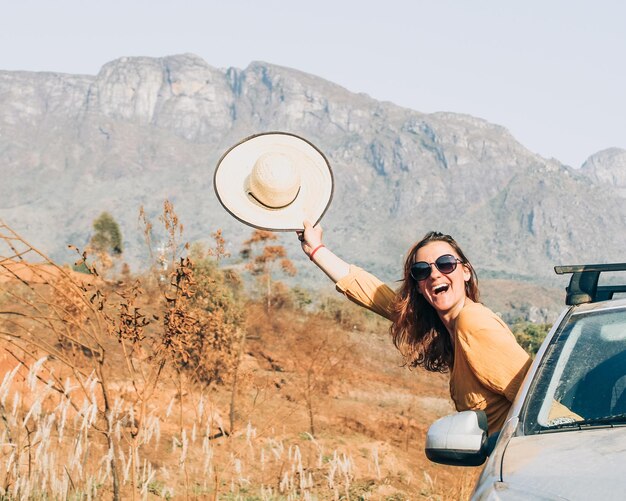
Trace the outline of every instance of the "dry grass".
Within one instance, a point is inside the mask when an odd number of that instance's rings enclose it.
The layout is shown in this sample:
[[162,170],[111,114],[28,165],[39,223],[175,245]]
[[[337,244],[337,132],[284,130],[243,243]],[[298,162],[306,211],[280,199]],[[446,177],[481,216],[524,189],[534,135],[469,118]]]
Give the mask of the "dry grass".
[[[450,410],[445,397],[445,378],[393,368],[394,351],[388,346],[386,360],[376,357],[388,344],[382,336],[367,332],[347,332],[334,329],[335,322],[313,317],[309,326],[307,316],[289,311],[278,312],[272,321],[263,315],[264,307],[252,304],[252,330],[260,323],[259,338],[249,341],[249,353],[242,365],[235,430],[228,430],[229,389],[221,386],[203,390],[186,383],[182,398],[174,378],[164,378],[143,419],[140,445],[134,448],[131,439],[138,409],[131,383],[123,379],[109,383],[115,394],[113,408],[115,449],[109,449],[96,428],[95,379],[87,384],[88,391],[73,409],[66,398],[51,390],[47,371],[62,370],[52,361],[35,364],[28,371],[18,363],[13,370],[6,354],[2,366],[5,374],[0,393],[4,426],[1,441],[8,453],[0,461],[0,471],[7,472],[0,484],[10,499],[64,498],[97,499],[111,496],[109,454],[116,454],[120,461],[122,498],[218,499],[466,499],[477,471],[442,467],[428,462],[423,455],[423,436],[431,420]],[[353,358],[332,374],[320,374],[314,401],[316,434],[311,436],[305,395],[306,373],[289,351],[309,349],[301,336],[304,329],[314,335],[327,329],[340,347],[347,343]],[[297,315],[302,329],[290,329],[286,337],[273,328],[288,323],[295,323]],[[75,391],[68,380],[67,394]],[[377,368],[389,364],[384,371]]]
[[[210,499],[218,500],[361,499],[466,499],[479,470],[442,467],[427,461],[422,450],[425,433],[432,420],[451,411],[446,376],[400,368],[401,358],[388,338],[385,323],[349,304],[310,313],[291,305],[284,289],[273,307],[247,300],[242,317],[232,306],[226,288],[234,279],[219,282],[220,274],[197,277],[190,259],[173,260],[168,281],[148,275],[119,282],[96,279],[86,281],[55,265],[4,226],[2,240],[8,247],[0,256],[4,279],[0,285],[0,492],[2,499]],[[172,238],[180,228],[166,207],[165,218]],[[196,344],[210,334],[213,345]],[[33,255],[46,266],[28,264]],[[200,359],[207,369],[200,374],[196,368]],[[200,285],[204,298],[194,299]],[[214,350],[203,357],[199,349]]]

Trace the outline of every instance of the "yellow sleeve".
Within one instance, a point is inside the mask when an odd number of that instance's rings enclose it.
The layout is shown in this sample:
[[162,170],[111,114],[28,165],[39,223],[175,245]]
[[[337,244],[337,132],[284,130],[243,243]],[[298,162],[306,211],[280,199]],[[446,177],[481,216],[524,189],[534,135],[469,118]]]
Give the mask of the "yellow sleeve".
[[350,271],[348,275],[339,280],[336,284],[336,289],[353,302],[374,312],[390,320],[392,319],[392,306],[396,295],[394,291],[376,277],[360,268],[350,264]]
[[479,305],[463,310],[457,321],[457,340],[471,370],[482,385],[494,392],[505,396],[508,401],[513,401],[531,363],[531,358],[517,342],[514,336],[503,321],[488,309]]

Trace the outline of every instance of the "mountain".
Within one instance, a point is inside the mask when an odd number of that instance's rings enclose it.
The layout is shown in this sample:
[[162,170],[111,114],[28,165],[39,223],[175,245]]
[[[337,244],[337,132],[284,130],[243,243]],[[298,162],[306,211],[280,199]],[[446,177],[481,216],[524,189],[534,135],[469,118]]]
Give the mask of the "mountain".
[[[376,100],[300,71],[255,61],[244,69],[215,69],[193,54],[157,58],[131,57],[108,62],[96,76],[49,73],[0,71],[0,163],[5,177],[0,186],[0,217],[29,241],[59,261],[71,262],[66,244],[84,245],[88,241],[93,220],[105,209],[119,221],[125,240],[125,258],[135,267],[140,267],[147,257],[137,216],[141,205],[155,221],[166,198],[172,201],[185,229],[184,238],[190,241],[210,239],[210,234],[221,227],[234,256],[252,230],[231,218],[218,203],[212,188],[213,170],[223,151],[243,138],[262,131],[279,130],[300,134],[314,143],[328,156],[337,183],[332,204],[323,221],[326,243],[345,259],[370,269],[389,282],[398,279],[403,255],[411,244],[432,228],[451,234],[458,240],[482,277],[512,278],[548,284],[565,284],[553,276],[554,264],[623,261],[626,244],[626,151],[610,150],[592,155],[581,169],[573,169],[530,152],[504,128],[475,117],[452,113],[423,113]],[[280,237],[299,266],[304,281],[321,275],[302,257],[293,234]]]
[[581,168],[581,172],[596,184],[605,186],[612,191],[618,193],[623,197],[626,196],[626,150],[617,148],[609,148],[595,154],[588,158]]

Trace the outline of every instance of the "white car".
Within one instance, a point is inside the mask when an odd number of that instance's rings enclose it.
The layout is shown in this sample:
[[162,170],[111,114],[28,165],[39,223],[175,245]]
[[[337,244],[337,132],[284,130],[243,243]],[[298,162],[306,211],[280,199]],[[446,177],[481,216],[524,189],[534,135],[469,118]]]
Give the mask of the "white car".
[[558,274],[572,273],[566,300],[567,306],[544,341],[511,408],[505,424],[499,436],[487,438],[485,412],[466,411],[441,418],[430,427],[426,441],[426,455],[433,461],[446,464],[476,466],[488,459],[472,495],[471,500],[626,500],[626,299],[613,299],[613,294],[626,292],[626,285],[598,285],[600,273],[626,270],[626,264],[562,266],[554,268]]

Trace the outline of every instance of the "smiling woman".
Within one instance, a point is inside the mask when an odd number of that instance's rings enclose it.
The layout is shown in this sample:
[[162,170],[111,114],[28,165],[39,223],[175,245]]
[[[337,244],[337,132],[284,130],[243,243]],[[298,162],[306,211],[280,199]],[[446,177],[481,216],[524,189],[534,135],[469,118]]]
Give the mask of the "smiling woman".
[[507,325],[495,314],[480,303],[476,273],[460,247],[452,237],[438,232],[430,232],[409,250],[404,265],[404,276],[400,287],[396,292],[371,274],[356,266],[346,263],[322,244],[322,228],[305,222],[303,232],[298,232],[303,250],[336,284],[336,288],[353,302],[391,320],[390,332],[394,343],[404,357],[406,364],[411,367],[421,366],[430,371],[450,372],[450,393],[457,410],[484,410],[487,415],[489,435],[500,430],[531,362],[530,356],[520,347]]

